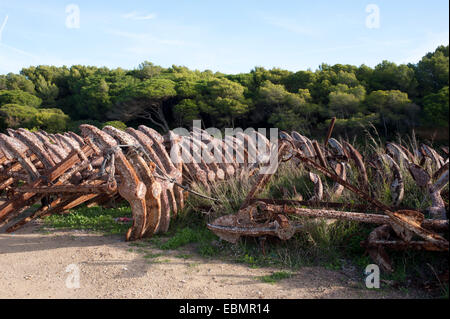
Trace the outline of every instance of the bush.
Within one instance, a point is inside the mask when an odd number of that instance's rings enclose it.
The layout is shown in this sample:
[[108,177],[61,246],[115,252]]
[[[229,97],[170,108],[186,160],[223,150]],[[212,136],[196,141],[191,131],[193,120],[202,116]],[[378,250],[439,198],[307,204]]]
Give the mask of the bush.
[[55,108],[50,108],[48,109],[38,109],[38,113],[36,115],[36,121],[39,128],[45,130],[50,133],[61,132],[66,130],[70,119],[68,115],[64,114],[62,110]]
[[15,104],[24,105],[32,107],[39,107],[41,105],[42,101],[41,99],[27,92],[25,92],[21,90],[3,90],[1,91],[0,92],[0,107],[1,105],[10,104]]
[[25,128],[32,129],[37,128],[46,130],[51,133],[58,132],[66,130],[69,119],[70,118],[59,109],[38,109],[34,107],[24,105],[12,104],[6,104],[0,107],[0,122],[1,129],[10,128]]
[[36,116],[38,111],[36,108],[29,106],[14,104],[6,104],[0,107],[0,117],[2,120],[2,129],[9,128],[20,128],[18,127],[32,128],[36,126]]
[[425,116],[425,120],[423,124],[430,127],[448,127],[449,111],[449,87],[447,86],[443,88],[436,94],[430,94],[425,97],[423,103],[424,107],[423,109]]
[[124,131],[125,129],[126,131],[127,126],[126,124],[120,121],[110,121],[103,123],[101,126],[101,128],[104,128],[106,126],[111,126]]

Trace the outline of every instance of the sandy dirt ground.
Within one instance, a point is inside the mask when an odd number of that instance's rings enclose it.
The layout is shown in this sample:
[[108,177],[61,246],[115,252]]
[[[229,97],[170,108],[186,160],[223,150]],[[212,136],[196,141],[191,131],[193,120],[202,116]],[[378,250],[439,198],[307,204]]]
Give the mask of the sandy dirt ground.
[[[416,291],[402,292],[388,288],[376,290],[365,288],[363,278],[342,272],[332,271],[319,267],[306,267],[294,272],[293,277],[273,283],[264,283],[257,277],[271,274],[280,269],[260,268],[251,268],[246,265],[193,257],[183,258],[175,257],[184,251],[159,251],[153,248],[148,252],[164,254],[154,259],[144,258],[144,254],[118,236],[107,236],[79,231],[57,231],[49,233],[43,233],[36,224],[30,224],[14,234],[0,233],[0,298],[252,298],[416,298],[422,296]],[[79,272],[79,288],[73,288],[77,268]]]

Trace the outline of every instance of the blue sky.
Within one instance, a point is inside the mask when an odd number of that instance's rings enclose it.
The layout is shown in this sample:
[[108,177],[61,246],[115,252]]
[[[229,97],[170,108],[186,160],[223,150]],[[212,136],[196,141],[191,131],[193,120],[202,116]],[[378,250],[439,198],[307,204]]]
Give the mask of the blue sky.
[[[447,45],[449,37],[449,4],[447,0],[414,1],[410,0],[376,0],[304,1],[300,0],[284,1],[249,0],[233,1],[194,0],[174,1],[77,1],[44,1],[0,0],[0,74],[19,71],[23,67],[42,64],[62,66],[77,64],[127,68],[132,69],[145,60],[166,67],[173,65],[184,65],[192,69],[218,71],[226,73],[249,72],[254,66],[279,67],[295,71],[309,69],[315,70],[322,62],[330,64],[336,63],[374,66],[385,59],[399,63],[418,62],[422,56],[442,44]],[[79,28],[68,28],[66,21],[71,12],[66,13],[66,7],[74,3],[80,10]],[[375,4],[379,9],[379,28],[366,27],[366,19],[375,11],[365,12],[368,4]]]

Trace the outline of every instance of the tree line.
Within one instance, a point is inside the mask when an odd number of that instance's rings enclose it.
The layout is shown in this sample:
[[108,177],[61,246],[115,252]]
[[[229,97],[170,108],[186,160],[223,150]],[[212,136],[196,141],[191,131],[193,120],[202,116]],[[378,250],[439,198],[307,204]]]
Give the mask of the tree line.
[[0,75],[0,129],[24,127],[32,130],[42,129],[52,132],[70,130],[77,131],[80,123],[90,123],[100,127],[107,124],[121,127],[145,124],[163,132],[179,126],[191,127],[193,119],[201,119],[206,127],[277,127],[283,130],[294,130],[313,135],[327,127],[332,116],[337,118],[335,128],[337,132],[350,136],[359,134],[368,125],[374,125],[380,133],[387,137],[397,133],[409,132],[414,128],[448,128],[449,104],[449,46],[439,46],[435,51],[427,54],[416,64],[400,64],[384,61],[372,68],[365,65],[358,66],[337,64],[333,65],[323,64],[315,71],[310,70],[294,72],[277,68],[268,69],[256,67],[248,73],[224,74],[219,72],[191,70],[182,66],[162,67],[146,61],[133,70],[77,65],[70,67],[40,66],[24,68],[17,74]]

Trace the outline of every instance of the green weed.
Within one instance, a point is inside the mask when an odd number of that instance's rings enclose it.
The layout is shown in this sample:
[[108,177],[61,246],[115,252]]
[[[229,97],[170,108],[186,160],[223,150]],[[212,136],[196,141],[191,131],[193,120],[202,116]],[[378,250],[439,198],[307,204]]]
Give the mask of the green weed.
[[125,234],[131,223],[124,223],[116,222],[114,218],[121,217],[131,217],[131,207],[122,207],[110,209],[106,209],[101,207],[81,207],[72,211],[68,214],[62,215],[58,215],[54,214],[44,218],[44,226],[50,228],[82,229],[102,232],[106,234]]
[[277,271],[279,272],[275,272],[270,275],[263,276],[259,277],[260,280],[265,283],[270,283],[272,284],[284,279],[291,278],[293,274],[291,272],[287,271]]

